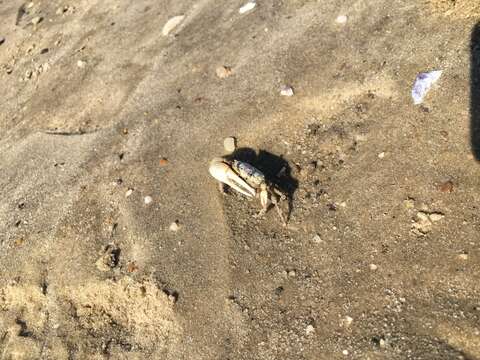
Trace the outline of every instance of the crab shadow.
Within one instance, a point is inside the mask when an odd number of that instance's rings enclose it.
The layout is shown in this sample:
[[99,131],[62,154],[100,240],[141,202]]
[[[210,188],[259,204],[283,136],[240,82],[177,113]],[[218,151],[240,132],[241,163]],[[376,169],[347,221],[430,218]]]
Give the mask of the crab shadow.
[[286,160],[281,156],[276,155],[264,150],[259,150],[258,154],[254,149],[245,147],[236,149],[234,152],[227,157],[230,160],[237,160],[249,163],[255,167],[263,173],[268,181],[273,184],[282,192],[287,195],[288,203],[287,222],[290,217],[293,207],[293,196],[298,187],[298,181],[291,175],[291,168],[287,160]]

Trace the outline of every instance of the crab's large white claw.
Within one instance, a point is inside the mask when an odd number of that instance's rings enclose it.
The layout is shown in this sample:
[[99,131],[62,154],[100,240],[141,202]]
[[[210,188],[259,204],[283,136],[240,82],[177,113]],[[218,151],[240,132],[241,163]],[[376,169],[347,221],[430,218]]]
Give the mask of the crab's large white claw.
[[241,193],[249,197],[255,197],[256,192],[254,188],[247,183],[226,163],[220,158],[216,158],[211,161],[209,168],[209,171],[212,176],[219,181],[226,184]]

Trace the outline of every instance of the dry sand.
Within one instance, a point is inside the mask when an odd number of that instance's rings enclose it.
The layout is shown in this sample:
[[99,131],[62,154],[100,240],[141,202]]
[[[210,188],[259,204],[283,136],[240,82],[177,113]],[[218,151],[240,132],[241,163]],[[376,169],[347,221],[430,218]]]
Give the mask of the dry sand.
[[[258,0],[253,11],[238,13],[245,1],[200,1],[98,0],[23,2],[0,1],[0,90],[0,359],[293,359],[480,359],[480,250],[479,246],[480,166],[470,145],[480,143],[470,132],[476,106],[469,98],[475,87],[470,67],[479,57],[471,52],[471,32],[480,14],[479,6],[473,1]],[[282,227],[273,210],[260,220],[253,217],[261,205],[231,192],[222,196],[207,171],[210,159],[223,153],[223,138],[235,136],[245,156],[291,195],[292,211],[287,229]],[[414,106],[409,93],[417,72],[440,69],[445,73],[420,106]],[[280,96],[284,84],[293,87],[294,97]],[[228,70],[228,76],[216,76],[220,67]],[[339,15],[347,16],[344,25],[335,21]],[[274,177],[283,166],[288,170],[279,177]]]

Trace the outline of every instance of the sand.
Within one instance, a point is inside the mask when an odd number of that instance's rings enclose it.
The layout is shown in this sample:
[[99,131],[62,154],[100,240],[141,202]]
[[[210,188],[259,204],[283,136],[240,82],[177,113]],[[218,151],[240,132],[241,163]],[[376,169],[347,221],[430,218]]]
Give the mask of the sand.
[[[0,2],[0,82],[0,359],[263,359],[480,359],[479,286],[480,175],[477,102],[477,38],[471,32],[479,18],[478,5],[465,1],[369,1],[259,0],[251,12],[238,13],[246,1],[130,1],[22,2],[16,0]],[[224,153],[224,138],[237,138],[238,156],[253,163],[290,196],[280,204],[285,212],[291,207],[288,226],[283,227],[274,210],[257,219],[260,203],[230,191],[222,195],[207,169],[211,159]],[[440,69],[444,73],[420,106],[414,106],[409,93],[418,72]],[[419,225],[419,214],[437,214],[438,220]],[[177,15],[183,20],[162,36],[165,25]],[[280,89],[286,84],[295,90],[293,96],[280,96]],[[231,70],[227,76],[217,76],[220,67]],[[343,14],[345,23],[335,22]]]

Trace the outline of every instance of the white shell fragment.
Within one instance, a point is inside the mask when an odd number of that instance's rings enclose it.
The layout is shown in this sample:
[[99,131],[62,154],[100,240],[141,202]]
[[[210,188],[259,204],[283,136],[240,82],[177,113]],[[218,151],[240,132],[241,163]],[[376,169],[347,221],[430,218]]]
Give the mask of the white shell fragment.
[[239,9],[239,13],[242,14],[243,14],[254,9],[256,5],[256,1],[252,1],[252,0],[248,2]]
[[441,70],[434,71],[423,73],[419,73],[416,78],[415,82],[412,89],[412,97],[416,106],[422,103],[424,98],[434,84],[438,81],[442,74]]
[[153,200],[151,196],[145,196],[144,201],[146,205],[147,203],[147,205],[151,203],[152,203]]
[[339,15],[336,19],[336,23],[341,24],[345,24],[347,22],[348,18],[346,15]]
[[169,19],[162,29],[162,35],[164,36],[168,36],[170,32],[182,22],[185,16],[183,15],[179,15],[181,16],[175,16]]
[[281,87],[280,93],[283,97],[284,96],[290,97],[294,95],[294,91],[293,91],[292,87],[288,86],[289,85],[285,85]]

